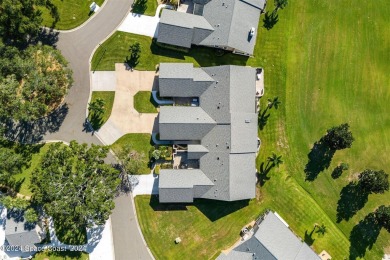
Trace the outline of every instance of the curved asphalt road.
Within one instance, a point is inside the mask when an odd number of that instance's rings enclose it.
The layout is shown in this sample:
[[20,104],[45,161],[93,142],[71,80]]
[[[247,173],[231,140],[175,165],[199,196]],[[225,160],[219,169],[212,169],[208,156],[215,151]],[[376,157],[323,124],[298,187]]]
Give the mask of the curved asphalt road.
[[[65,100],[68,107],[68,111],[62,123],[57,131],[44,133],[43,140],[60,140],[67,141],[76,140],[80,142],[101,144],[100,140],[91,133],[87,133],[83,130],[86,114],[86,109],[90,92],[89,60],[96,46],[97,46],[117,28],[130,9],[133,0],[106,0],[105,6],[89,21],[81,27],[73,31],[67,32],[60,32],[56,45],[68,61],[73,72],[74,83]],[[150,255],[147,250],[139,231],[134,212],[132,200],[130,196],[120,196],[115,200],[116,206],[111,216],[115,256],[116,260],[139,259],[151,259]]]

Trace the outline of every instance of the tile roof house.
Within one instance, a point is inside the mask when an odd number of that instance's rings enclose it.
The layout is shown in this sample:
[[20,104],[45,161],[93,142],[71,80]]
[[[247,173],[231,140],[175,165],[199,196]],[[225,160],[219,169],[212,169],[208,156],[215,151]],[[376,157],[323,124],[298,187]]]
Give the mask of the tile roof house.
[[31,224],[26,222],[22,219],[18,219],[11,217],[6,219],[5,230],[5,238],[10,246],[15,246],[20,247],[22,252],[26,252],[31,251],[27,248],[32,248],[43,240],[45,234],[39,225],[35,224]]
[[198,161],[198,168],[190,169],[160,169],[159,186],[159,199],[161,203],[182,202],[193,202],[193,198],[202,198],[229,201],[255,198],[256,169],[255,162],[257,147],[257,120],[258,116],[256,106],[255,88],[256,72],[254,68],[238,66],[220,66],[204,68],[194,68],[192,64],[177,63],[161,63],[159,73],[159,93],[161,97],[188,98],[195,98],[199,100],[199,106],[160,106],[159,123],[160,140],[172,140],[175,144],[187,144],[186,156],[188,160]]
[[197,45],[220,48],[240,54],[249,56],[253,55],[260,14],[265,10],[266,0],[212,0],[208,1],[202,0],[194,0],[194,14],[185,13],[164,9],[162,13],[158,28],[158,33],[157,42],[189,48],[193,45]]
[[300,240],[288,227],[287,223],[276,213],[268,212],[260,223],[255,224],[253,236],[240,244],[227,254],[221,253],[216,260],[233,260],[237,259],[244,260],[248,259],[249,260],[259,259],[264,260],[313,260],[319,260],[320,258],[308,245]]

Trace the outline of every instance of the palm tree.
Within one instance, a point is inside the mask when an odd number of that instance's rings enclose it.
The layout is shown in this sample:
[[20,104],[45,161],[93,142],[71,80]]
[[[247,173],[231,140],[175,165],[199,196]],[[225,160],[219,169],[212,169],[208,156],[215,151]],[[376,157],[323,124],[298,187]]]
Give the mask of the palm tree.
[[279,165],[283,163],[282,156],[280,155],[276,155],[275,153],[271,153],[273,154],[267,158],[267,167],[265,168],[268,168],[268,166],[271,162],[271,167],[275,167],[273,166],[279,167]]
[[278,109],[278,107],[281,103],[281,101],[279,101],[278,97],[274,97],[273,99],[268,99],[268,108],[271,109],[273,107],[275,107],[275,109]]
[[275,0],[275,8],[276,6],[275,10],[277,11],[280,7],[280,9],[284,9],[288,4],[288,0]]
[[318,229],[317,229],[316,233],[323,235],[327,232],[326,226],[323,224],[321,226],[317,226]]
[[90,102],[88,108],[89,112],[94,114],[95,115],[99,115],[103,113],[104,112],[104,108],[105,102],[103,99],[99,98],[95,99],[97,100]]

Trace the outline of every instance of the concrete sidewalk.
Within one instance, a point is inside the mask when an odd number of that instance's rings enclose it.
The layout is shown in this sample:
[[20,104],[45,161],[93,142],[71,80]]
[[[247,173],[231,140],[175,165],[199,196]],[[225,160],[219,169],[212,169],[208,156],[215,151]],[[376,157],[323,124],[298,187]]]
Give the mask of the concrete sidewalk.
[[115,71],[96,71],[90,73],[91,81],[91,90],[94,91],[115,91],[116,89],[116,75]]
[[134,188],[132,192],[132,193],[134,197],[138,195],[145,195],[158,194],[159,175],[154,175],[153,173],[146,175],[137,175],[138,180],[139,182]]

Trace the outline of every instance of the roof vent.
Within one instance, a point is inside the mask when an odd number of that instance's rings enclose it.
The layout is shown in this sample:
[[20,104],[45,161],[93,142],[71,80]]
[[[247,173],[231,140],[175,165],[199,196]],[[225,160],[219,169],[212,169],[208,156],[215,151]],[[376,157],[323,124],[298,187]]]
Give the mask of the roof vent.
[[220,83],[218,82],[220,81],[216,81],[216,84]]
[[17,232],[17,227],[15,227],[15,232]]
[[199,120],[199,117],[197,117],[197,120]]
[[250,123],[252,121],[250,119],[246,119],[245,122],[246,123]]
[[225,6],[225,3],[222,3],[222,6]]
[[217,157],[217,161],[218,160],[221,158]]
[[220,106],[217,106],[217,109],[220,109]]

